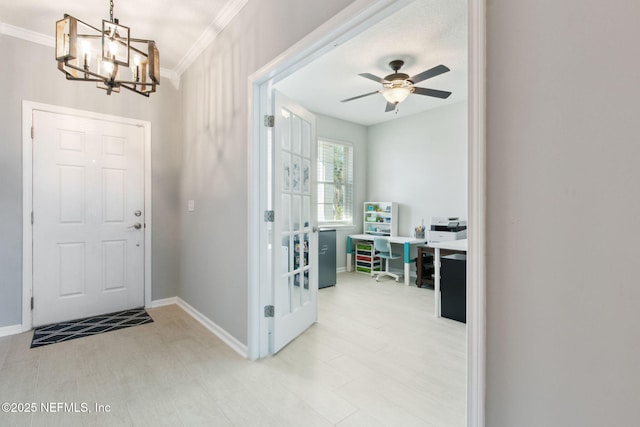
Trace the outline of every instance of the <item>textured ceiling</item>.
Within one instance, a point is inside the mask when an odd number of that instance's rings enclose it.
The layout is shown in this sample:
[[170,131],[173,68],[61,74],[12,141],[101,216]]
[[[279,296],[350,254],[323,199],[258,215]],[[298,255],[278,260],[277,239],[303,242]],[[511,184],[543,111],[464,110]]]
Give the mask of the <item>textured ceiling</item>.
[[[312,111],[364,125],[369,125],[417,113],[467,99],[467,0],[417,0],[343,44],[276,84],[278,90]],[[398,113],[392,112],[384,113],[386,102],[380,93],[346,103],[339,103],[340,100],[367,93],[380,89],[380,84],[359,76],[358,73],[369,73],[382,77],[391,73],[388,63],[395,59],[401,59],[406,62],[401,71],[411,76],[440,64],[448,66],[452,71],[419,83],[415,86],[449,91],[453,94],[446,100],[412,94],[399,105]]]

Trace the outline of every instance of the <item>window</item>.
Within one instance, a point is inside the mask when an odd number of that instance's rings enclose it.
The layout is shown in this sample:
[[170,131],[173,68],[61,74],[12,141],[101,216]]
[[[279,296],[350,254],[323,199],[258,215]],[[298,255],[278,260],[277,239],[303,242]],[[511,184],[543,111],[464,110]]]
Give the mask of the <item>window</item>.
[[353,225],[353,148],[350,144],[318,139],[317,169],[318,179],[318,222],[322,224],[334,224]]

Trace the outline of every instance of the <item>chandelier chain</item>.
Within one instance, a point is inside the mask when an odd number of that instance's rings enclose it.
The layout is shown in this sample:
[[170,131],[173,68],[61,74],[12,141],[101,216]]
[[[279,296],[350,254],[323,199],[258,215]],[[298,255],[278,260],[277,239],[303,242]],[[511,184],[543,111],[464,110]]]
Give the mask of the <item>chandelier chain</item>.
[[113,10],[114,6],[113,0],[110,0],[110,22],[114,22],[113,14]]

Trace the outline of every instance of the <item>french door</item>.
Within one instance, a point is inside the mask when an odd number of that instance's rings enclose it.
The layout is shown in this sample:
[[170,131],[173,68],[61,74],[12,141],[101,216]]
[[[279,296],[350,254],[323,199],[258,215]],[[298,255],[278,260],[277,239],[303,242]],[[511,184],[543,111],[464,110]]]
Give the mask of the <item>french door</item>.
[[272,198],[275,215],[272,248],[273,252],[274,292],[274,317],[271,334],[272,340],[271,347],[274,354],[303,332],[317,320],[318,306],[317,301],[318,279],[318,244],[316,186],[316,145],[315,118],[311,113],[276,91],[275,95],[274,124],[274,139],[272,143]]

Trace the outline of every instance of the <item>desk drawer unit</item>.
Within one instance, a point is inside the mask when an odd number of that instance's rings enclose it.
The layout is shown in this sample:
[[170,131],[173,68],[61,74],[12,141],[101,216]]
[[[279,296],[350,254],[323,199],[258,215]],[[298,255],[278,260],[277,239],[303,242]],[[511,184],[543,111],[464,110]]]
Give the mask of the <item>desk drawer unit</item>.
[[355,265],[356,271],[367,274],[371,274],[372,271],[380,271],[380,258],[375,256],[373,244],[369,242],[360,241],[355,244],[356,254],[355,252],[356,260]]

